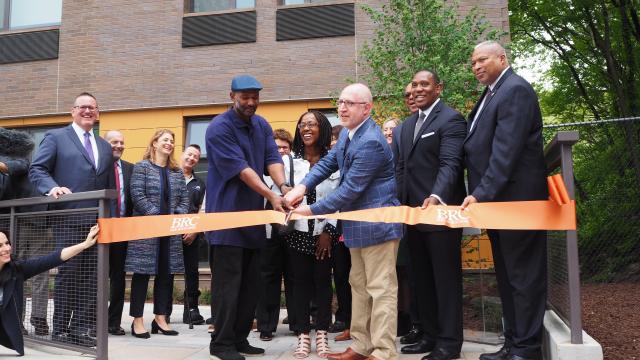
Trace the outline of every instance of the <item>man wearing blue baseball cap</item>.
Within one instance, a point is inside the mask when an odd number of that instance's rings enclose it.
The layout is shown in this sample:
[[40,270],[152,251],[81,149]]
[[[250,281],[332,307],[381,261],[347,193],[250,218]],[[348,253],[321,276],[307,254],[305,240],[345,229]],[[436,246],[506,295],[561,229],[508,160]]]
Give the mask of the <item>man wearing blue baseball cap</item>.
[[[208,126],[205,137],[209,170],[207,179],[206,212],[222,212],[260,210],[264,208],[264,198],[268,200],[275,210],[283,211],[283,199],[270,190],[262,181],[262,174],[268,174],[284,193],[289,189],[285,181],[283,164],[273,137],[273,130],[264,118],[255,114],[259,103],[259,92],[262,88],[261,82],[249,75],[240,75],[232,78],[230,95],[233,105],[230,109],[214,118]],[[211,267],[213,288],[212,293],[214,328],[211,338],[210,348],[211,360],[242,360],[246,356],[263,355],[265,350],[249,345],[247,338],[252,326],[258,296],[259,268],[259,249],[266,245],[265,226],[252,226],[233,229],[207,232],[206,236],[213,254]]]

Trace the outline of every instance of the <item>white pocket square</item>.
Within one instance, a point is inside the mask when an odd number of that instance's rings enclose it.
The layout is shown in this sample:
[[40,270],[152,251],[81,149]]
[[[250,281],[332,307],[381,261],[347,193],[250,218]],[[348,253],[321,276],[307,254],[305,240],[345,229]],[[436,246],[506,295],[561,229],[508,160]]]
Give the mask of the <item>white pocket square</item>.
[[421,139],[431,136],[435,134],[435,132],[431,132],[421,135]]

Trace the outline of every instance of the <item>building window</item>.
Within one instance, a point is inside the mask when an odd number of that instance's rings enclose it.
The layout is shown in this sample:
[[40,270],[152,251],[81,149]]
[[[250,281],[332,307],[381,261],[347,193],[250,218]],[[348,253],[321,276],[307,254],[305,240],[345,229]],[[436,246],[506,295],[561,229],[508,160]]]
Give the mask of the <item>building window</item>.
[[331,0],[278,0],[278,4],[284,6],[291,5],[312,4],[323,3],[333,1]]
[[336,109],[314,109],[324,114],[327,118],[328,119],[332,126],[339,125],[341,124],[338,114]]
[[248,9],[255,8],[255,0],[190,0],[190,11],[195,13],[200,12],[206,12],[226,10],[239,9]]
[[48,26],[60,25],[61,21],[62,7],[62,0],[0,0],[0,30],[9,30],[30,28]]

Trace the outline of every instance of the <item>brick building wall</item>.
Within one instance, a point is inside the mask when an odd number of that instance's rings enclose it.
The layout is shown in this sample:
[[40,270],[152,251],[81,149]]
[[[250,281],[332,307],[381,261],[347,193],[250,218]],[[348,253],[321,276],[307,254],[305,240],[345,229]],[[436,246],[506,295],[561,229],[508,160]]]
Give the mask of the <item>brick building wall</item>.
[[[360,74],[356,64],[357,50],[373,35],[373,26],[356,2],[355,10],[355,36],[351,36],[285,41],[275,41],[276,0],[256,0],[257,28],[257,41],[253,43],[230,44],[187,48],[181,47],[184,0],[159,1],[155,0],[64,0],[60,30],[59,59],[0,65],[0,118],[21,117],[68,112],[73,98],[78,92],[89,91],[96,95],[103,110],[128,109],[201,105],[228,101],[229,83],[232,76],[241,73],[251,73],[261,80],[266,88],[261,94],[262,100],[318,99],[327,98],[344,86],[346,79],[357,79]],[[474,6],[478,6],[487,19],[496,27],[508,31],[507,0],[464,0],[459,2],[463,12]],[[379,7],[385,0],[369,0],[368,4]]]

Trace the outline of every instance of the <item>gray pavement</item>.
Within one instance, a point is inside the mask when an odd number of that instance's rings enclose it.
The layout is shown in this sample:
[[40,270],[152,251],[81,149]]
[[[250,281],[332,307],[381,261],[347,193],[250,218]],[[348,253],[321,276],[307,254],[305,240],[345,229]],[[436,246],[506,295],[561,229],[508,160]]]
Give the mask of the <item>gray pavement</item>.
[[[208,347],[210,338],[206,325],[195,326],[192,330],[188,329],[188,325],[180,323],[183,309],[182,305],[174,305],[171,327],[181,333],[177,336],[152,335],[150,339],[140,339],[132,337],[130,333],[131,319],[128,315],[128,303],[125,306],[122,326],[127,334],[123,336],[109,336],[109,359],[146,360],[172,360],[177,359],[200,360],[209,359]],[[267,360],[285,360],[294,359],[292,353],[296,343],[296,337],[289,331],[287,326],[280,324],[273,340],[268,342],[259,341],[258,332],[251,332],[249,341],[252,345],[265,348],[266,354],[258,359]],[[47,359],[74,360],[92,358],[87,355],[40,345],[27,344],[25,359]],[[498,350],[497,346],[465,342],[461,359],[470,360],[478,359],[480,353]],[[346,349],[350,342],[333,342],[334,334],[330,334],[332,351],[342,351]],[[149,331],[152,318],[152,304],[146,304],[145,309],[145,324]],[[425,355],[401,355],[400,360],[419,360]],[[0,347],[0,358],[16,353]],[[200,306],[201,314],[207,318],[210,313],[208,306]],[[312,352],[310,360],[320,359]],[[281,313],[281,319],[286,315],[284,309]]]

